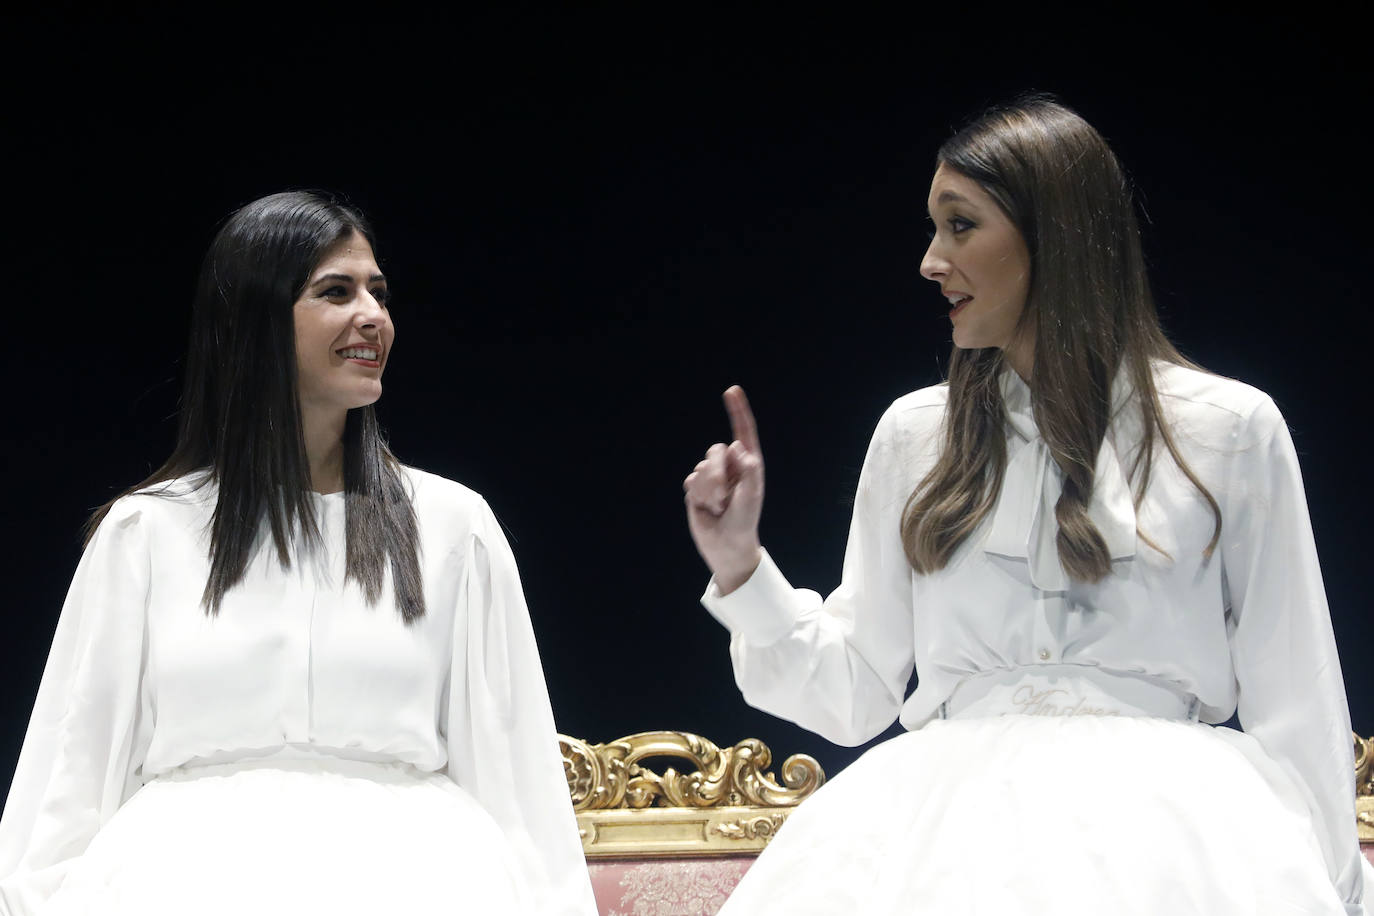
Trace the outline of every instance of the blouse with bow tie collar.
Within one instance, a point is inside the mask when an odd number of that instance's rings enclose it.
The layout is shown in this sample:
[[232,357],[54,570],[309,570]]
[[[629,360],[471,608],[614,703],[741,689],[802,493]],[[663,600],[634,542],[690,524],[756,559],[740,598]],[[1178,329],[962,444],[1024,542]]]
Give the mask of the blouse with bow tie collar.
[[[1055,508],[1063,489],[1064,476],[1035,424],[1029,388],[1014,371],[1004,371],[1000,381],[1009,429],[1008,458],[1002,486],[984,547],[987,553],[1027,561],[1029,579],[1036,588],[1046,591],[1065,591],[1069,586],[1058,555]],[[1116,436],[1110,435],[1103,440],[1096,459],[1092,494],[1087,514],[1104,538],[1112,561],[1134,558],[1136,548],[1136,515],[1126,471],[1115,446]],[[1119,418],[1132,400],[1124,373],[1119,373],[1113,388],[1113,416]]]
[[[1137,505],[1128,472],[1140,443],[1140,412],[1126,386],[1116,384],[1110,426],[1099,451],[1088,514],[1105,539],[1112,558],[1112,572],[1097,584],[1068,578],[1059,562],[1054,511],[1064,478],[1035,426],[1028,387],[1008,369],[1001,382],[1008,415],[1006,473],[995,507],[940,571],[918,576],[905,557],[900,532],[905,503],[938,458],[948,389],[938,385],[899,398],[880,419],[859,478],[841,583],[824,601],[815,591],[793,588],[766,553],[750,580],[725,597],[710,583],[702,603],[730,632],[734,673],[747,702],[842,744],[858,745],[880,734],[896,717],[910,730],[927,723],[963,680],[978,674],[1039,665],[1079,665],[1148,678],[1197,699],[1202,722],[1221,723],[1238,711],[1244,729],[1306,785],[1337,888],[1349,899],[1360,871],[1353,810],[1353,757],[1348,708],[1296,455],[1284,420],[1268,395],[1242,383],[1163,363],[1154,365],[1155,383],[1176,447],[1222,510],[1218,548],[1208,555],[1216,524],[1212,508],[1156,438],[1150,484]],[[919,685],[904,696],[913,669]]]

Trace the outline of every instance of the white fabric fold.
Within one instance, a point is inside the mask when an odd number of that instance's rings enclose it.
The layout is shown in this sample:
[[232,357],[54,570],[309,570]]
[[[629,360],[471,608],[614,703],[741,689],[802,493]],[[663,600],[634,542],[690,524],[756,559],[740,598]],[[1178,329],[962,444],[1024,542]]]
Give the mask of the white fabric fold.
[[[1015,372],[1006,371],[1001,381],[1004,404],[1014,435],[1010,437],[1008,464],[984,549],[986,553],[1027,560],[1032,585],[1043,591],[1065,591],[1069,582],[1061,564],[1056,542],[1058,527],[1054,509],[1062,493],[1064,476],[1035,424],[1028,387]],[[1098,452],[1088,516],[1103,537],[1113,560],[1132,558],[1136,554],[1136,514],[1126,474],[1111,438],[1106,436]],[[1114,387],[1114,404],[1123,400],[1121,376]]]

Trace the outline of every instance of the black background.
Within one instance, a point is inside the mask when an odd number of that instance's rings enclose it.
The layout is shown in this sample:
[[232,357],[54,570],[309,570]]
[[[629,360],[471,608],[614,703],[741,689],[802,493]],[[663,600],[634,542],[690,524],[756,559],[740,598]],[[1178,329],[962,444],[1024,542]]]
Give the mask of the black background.
[[707,576],[682,522],[680,481],[707,445],[729,433],[718,392],[738,381],[751,393],[769,466],[763,539],[795,584],[827,591],[837,583],[853,488],[873,423],[895,396],[939,380],[950,337],[945,304],[916,271],[925,242],[924,200],[937,144],[979,108],[1030,87],[1057,92],[1107,135],[1138,184],[1153,279],[1166,328],[1190,358],[1268,390],[1286,413],[1301,457],[1356,729],[1374,732],[1374,688],[1366,594],[1369,179],[1365,50],[1337,23],[1233,17],[1219,12],[1077,13],[934,4],[899,17],[593,4],[574,14],[507,6],[500,12],[434,14],[328,9],[293,19],[277,8],[135,8],[116,15],[59,8],[14,16],[4,65],[5,225],[6,575],[0,773],[8,781],[89,510],[156,467],[170,450],[191,289],[202,252],[220,221],[239,204],[288,186],[341,191],[373,219],[393,291],[398,343],[379,410],[401,458],[482,491],[508,528],[523,574],[560,730],[597,742],[660,727],[695,731],[723,744],[760,736],[780,755],[808,751],[833,773],[858,754],[744,706],[730,676],[726,634],[696,603]]

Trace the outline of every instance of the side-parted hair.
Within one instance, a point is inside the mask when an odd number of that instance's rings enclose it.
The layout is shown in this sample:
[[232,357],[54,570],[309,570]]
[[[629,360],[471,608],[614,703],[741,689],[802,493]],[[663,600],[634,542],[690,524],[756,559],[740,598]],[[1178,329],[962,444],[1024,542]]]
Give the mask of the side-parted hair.
[[[298,528],[312,547],[320,542],[299,406],[294,305],[328,248],[356,231],[376,249],[374,234],[362,214],[318,191],[289,191],[260,198],[233,213],[218,232],[205,256],[195,294],[176,445],[168,459],[152,475],[119,496],[145,490],[159,496],[158,486],[201,470],[209,470],[199,485],[213,481],[219,490],[210,528],[210,571],[201,602],[209,615],[217,614],[225,594],[243,579],[265,518],[280,564],[291,565],[290,541]],[[348,410],[343,438],[346,547],[346,577],[358,582],[370,604],[379,601],[389,564],[396,603],[407,624],[426,613],[419,564],[416,517],[397,462],[384,440],[372,405]],[[88,542],[118,496],[94,512],[85,529]]]
[[[1129,469],[1137,509],[1149,483],[1156,438],[1208,503],[1216,523],[1204,556],[1210,556],[1219,540],[1222,521],[1218,504],[1180,455],[1164,416],[1151,367],[1152,360],[1191,365],[1164,336],[1150,291],[1129,182],[1105,139],[1079,115],[1045,95],[1032,95],[987,111],[952,137],[939,150],[936,163],[976,181],[1020,231],[1031,257],[1029,294],[1015,334],[1034,335],[1034,365],[1029,383],[1034,419],[1044,441],[1066,479],[1056,507],[1058,553],[1065,572],[1078,581],[1098,582],[1110,572],[1112,559],[1104,539],[1088,515],[1097,456],[1110,422],[1112,382],[1123,365],[1142,414],[1144,436]],[[955,349],[950,360],[942,449],[937,462],[906,502],[901,527],[906,555],[921,574],[940,570],[995,506],[1006,469],[1005,410],[999,382],[1006,361],[1000,348]]]

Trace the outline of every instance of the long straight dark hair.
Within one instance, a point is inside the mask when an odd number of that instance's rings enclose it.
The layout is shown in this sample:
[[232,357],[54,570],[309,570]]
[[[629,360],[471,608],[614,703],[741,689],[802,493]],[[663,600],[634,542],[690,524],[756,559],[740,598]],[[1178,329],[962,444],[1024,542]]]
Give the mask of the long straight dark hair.
[[[1129,182],[1105,139],[1079,115],[1045,95],[1031,95],[983,114],[940,147],[937,163],[978,182],[1019,230],[1031,255],[1029,295],[1015,334],[1034,335],[1034,365],[1029,383],[1035,423],[1065,479],[1056,510],[1058,551],[1064,571],[1079,581],[1098,582],[1111,571],[1108,546],[1088,515],[1097,456],[1110,422],[1112,383],[1123,364],[1141,410],[1144,436],[1129,469],[1137,508],[1149,483],[1156,438],[1208,503],[1215,518],[1213,536],[1203,555],[1210,556],[1219,539],[1222,521],[1219,506],[1179,453],[1161,408],[1150,363],[1155,360],[1190,366],[1163,334],[1150,291]],[[941,569],[996,504],[1006,467],[1005,414],[999,376],[1006,370],[1003,352],[995,348],[965,350],[954,348],[950,361],[943,447],[937,463],[908,499],[901,524],[907,559],[922,574]]]
[[[300,415],[293,307],[325,252],[339,240],[358,232],[376,249],[374,234],[361,213],[318,191],[291,191],[260,198],[232,214],[217,234],[205,256],[195,294],[176,446],[166,461],[146,479],[120,495],[149,490],[199,471],[209,471],[199,485],[214,481],[218,492],[210,530],[210,571],[201,602],[209,614],[217,614],[225,594],[243,579],[265,517],[281,565],[291,565],[290,539],[299,526],[309,546],[319,545],[319,535]],[[346,548],[346,577],[358,582],[370,604],[379,601],[389,564],[396,604],[407,624],[425,614],[415,513],[397,461],[384,440],[372,405],[349,410],[343,435]],[[94,512],[86,527],[88,541],[116,499]]]

